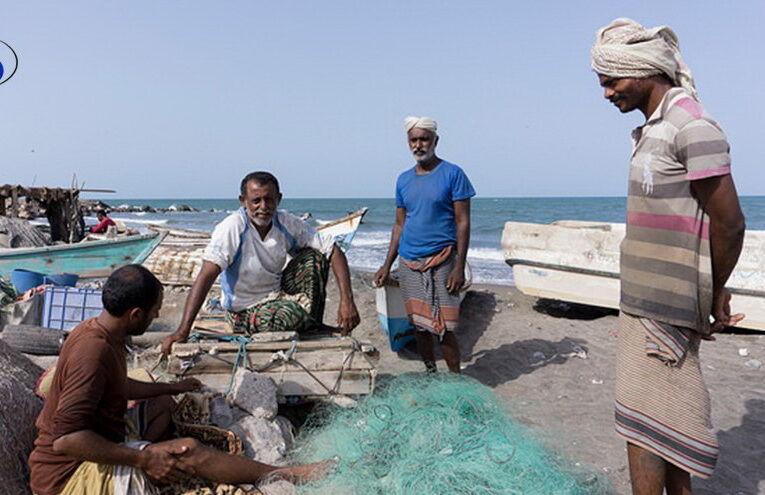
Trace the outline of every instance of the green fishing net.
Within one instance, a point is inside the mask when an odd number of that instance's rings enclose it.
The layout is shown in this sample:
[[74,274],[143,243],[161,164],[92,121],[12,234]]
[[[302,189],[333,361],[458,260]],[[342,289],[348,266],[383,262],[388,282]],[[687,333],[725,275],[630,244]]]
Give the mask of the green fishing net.
[[415,374],[400,376],[379,387],[375,394],[360,401],[356,409],[324,407],[314,413],[302,430],[290,459],[294,462],[313,462],[335,456],[340,457],[337,469],[323,480],[299,487],[299,493],[308,494],[423,495],[462,494],[486,495],[491,494],[592,494],[605,493],[602,482],[592,473],[576,472],[562,466],[524,430],[516,425],[489,388],[470,378],[444,374]]

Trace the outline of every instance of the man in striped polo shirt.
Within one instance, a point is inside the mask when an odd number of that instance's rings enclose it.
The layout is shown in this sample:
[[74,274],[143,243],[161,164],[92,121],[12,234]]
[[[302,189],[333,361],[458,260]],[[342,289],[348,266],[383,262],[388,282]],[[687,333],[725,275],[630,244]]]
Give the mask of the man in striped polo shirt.
[[621,246],[621,308],[616,387],[616,430],[627,442],[631,481],[634,494],[691,493],[690,473],[703,478],[711,476],[719,450],[710,420],[710,398],[701,375],[698,353],[701,340],[713,340],[712,333],[741,320],[744,315],[730,315],[730,295],[724,286],[738,259],[743,241],[745,224],[730,171],[729,147],[723,131],[699,102],[691,74],[681,57],[676,34],[668,27],[646,28],[629,19],[617,19],[597,32],[591,63],[608,98],[623,114],[638,109],[646,116],[646,123],[633,131],[633,147],[629,177],[626,236]]

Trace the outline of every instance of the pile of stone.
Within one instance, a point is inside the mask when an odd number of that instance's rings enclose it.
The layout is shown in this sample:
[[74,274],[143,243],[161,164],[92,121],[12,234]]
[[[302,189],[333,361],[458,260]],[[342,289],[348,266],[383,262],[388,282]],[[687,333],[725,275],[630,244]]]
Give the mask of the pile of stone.
[[100,200],[81,200],[80,204],[83,214],[88,215],[95,215],[100,210],[104,210],[108,213],[138,213],[142,212],[147,213],[183,212],[198,212],[199,210],[186,204],[173,204],[166,208],[156,208],[149,205],[137,205],[123,204],[116,206],[111,206]]
[[[232,388],[226,397],[219,395],[212,399],[210,409],[210,420],[213,425],[233,431],[241,440],[247,457],[268,464],[281,466],[286,465],[286,453],[293,447],[295,439],[295,428],[287,418],[278,415],[277,389],[272,379],[265,375],[239,368],[234,376]],[[292,486],[281,479],[259,487],[263,494],[292,493]]]
[[179,205],[174,204],[166,208],[155,208],[148,205],[140,205],[142,206],[123,204],[118,206],[109,208],[108,211],[112,212],[127,213],[147,212],[152,213],[163,212],[197,212],[199,210],[183,203]]

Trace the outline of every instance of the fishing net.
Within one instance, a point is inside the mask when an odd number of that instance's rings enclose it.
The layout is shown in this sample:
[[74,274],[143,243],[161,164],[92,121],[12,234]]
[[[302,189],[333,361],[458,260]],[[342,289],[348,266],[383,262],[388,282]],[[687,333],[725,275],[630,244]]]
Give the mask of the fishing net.
[[34,422],[42,407],[42,402],[34,393],[35,382],[43,370],[0,339],[0,439],[0,493],[8,493],[21,494],[28,493],[28,479],[29,473],[27,459],[33,447],[33,443],[37,433]]
[[338,467],[328,478],[300,487],[300,494],[415,494],[419,495],[462,494],[486,495],[491,494],[593,494],[606,492],[595,474],[568,470],[563,467],[511,419],[491,390],[472,379],[451,374],[422,375],[401,375],[380,387],[374,396],[367,397],[353,410],[325,407],[309,418],[296,443],[299,447],[291,454],[292,462],[312,462],[334,456],[340,457]]

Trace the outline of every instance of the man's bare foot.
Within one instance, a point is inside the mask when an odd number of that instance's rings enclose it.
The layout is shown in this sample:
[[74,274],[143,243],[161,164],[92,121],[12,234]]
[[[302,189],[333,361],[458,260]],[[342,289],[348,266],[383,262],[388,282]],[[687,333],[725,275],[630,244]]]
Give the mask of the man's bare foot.
[[301,484],[320,480],[331,474],[337,467],[339,460],[336,456],[324,461],[308,464],[287,467],[276,470],[272,473],[272,476],[280,477],[295,484]]

